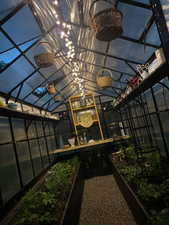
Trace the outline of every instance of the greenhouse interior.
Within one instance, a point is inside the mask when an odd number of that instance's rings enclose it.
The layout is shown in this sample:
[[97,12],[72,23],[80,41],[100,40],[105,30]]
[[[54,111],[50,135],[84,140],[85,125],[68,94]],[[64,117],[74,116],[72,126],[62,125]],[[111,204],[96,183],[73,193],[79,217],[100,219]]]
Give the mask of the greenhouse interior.
[[0,0],[0,7],[0,220],[2,225],[137,225],[169,225],[169,73],[169,0]]

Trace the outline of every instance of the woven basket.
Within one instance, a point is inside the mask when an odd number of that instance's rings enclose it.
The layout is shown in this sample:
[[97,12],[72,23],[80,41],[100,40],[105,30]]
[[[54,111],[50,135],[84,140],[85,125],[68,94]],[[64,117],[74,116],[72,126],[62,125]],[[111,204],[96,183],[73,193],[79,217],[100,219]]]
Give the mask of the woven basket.
[[91,20],[91,26],[96,33],[96,38],[101,41],[109,41],[113,40],[121,35],[123,31],[122,26],[122,22],[123,14],[113,6],[112,8],[106,9],[99,12],[93,16],[92,15],[91,10],[94,4],[99,1],[106,1],[104,0],[95,0],[91,5],[89,13]]
[[47,90],[49,94],[56,94],[56,89],[53,84],[50,84],[47,86]]
[[[96,78],[97,85],[101,88],[104,88],[112,86],[112,82],[113,82],[111,71],[110,71],[106,69],[102,69],[98,72],[98,76]],[[102,75],[102,71],[103,72],[105,71],[109,73],[109,75]]]
[[34,56],[34,59],[38,67],[45,68],[53,65],[54,63],[54,57],[55,57],[54,53],[46,52],[44,53],[42,53],[38,55]]

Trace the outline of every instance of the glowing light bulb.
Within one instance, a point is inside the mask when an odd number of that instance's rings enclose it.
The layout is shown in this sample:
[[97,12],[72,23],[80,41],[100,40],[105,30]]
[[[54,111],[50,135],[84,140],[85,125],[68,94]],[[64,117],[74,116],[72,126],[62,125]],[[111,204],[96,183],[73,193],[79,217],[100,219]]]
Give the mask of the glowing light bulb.
[[58,0],[54,0],[53,3],[54,5],[58,5]]
[[59,25],[60,25],[60,21],[55,22]]

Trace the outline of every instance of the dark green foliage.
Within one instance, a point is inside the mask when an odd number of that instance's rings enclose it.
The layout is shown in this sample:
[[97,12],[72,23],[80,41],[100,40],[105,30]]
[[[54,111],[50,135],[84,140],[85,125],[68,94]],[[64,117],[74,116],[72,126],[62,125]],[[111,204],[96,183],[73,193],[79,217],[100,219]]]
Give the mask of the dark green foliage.
[[137,188],[137,193],[142,200],[145,201],[151,201],[159,199],[161,196],[160,189],[159,191],[159,186],[155,184],[148,183],[148,180],[146,179],[140,179],[137,186],[138,190]]
[[71,184],[74,172],[78,162],[77,158],[64,162],[58,163],[51,168],[46,177],[42,185],[36,190],[32,190],[28,192],[22,201],[22,206],[13,222],[12,221],[11,225],[49,225],[53,224],[57,225],[63,212],[64,207],[65,203]]
[[122,160],[118,161],[115,160],[115,163],[121,175],[123,175],[125,179],[135,192],[138,196],[150,214],[151,218],[148,225],[169,225],[169,177],[168,168],[162,169],[164,168],[162,163],[158,152],[154,148],[146,146],[142,148],[136,150],[133,145],[128,147],[127,149],[120,147],[118,150],[125,154],[125,157],[122,157]]
[[130,184],[136,182],[136,180],[139,176],[141,172],[141,170],[138,166],[129,165],[127,166],[123,167],[125,168],[121,168],[120,173],[125,177],[126,181]]
[[150,225],[168,225],[169,223],[169,208],[165,208],[159,213],[157,215],[155,211],[154,214],[150,219],[149,224]]

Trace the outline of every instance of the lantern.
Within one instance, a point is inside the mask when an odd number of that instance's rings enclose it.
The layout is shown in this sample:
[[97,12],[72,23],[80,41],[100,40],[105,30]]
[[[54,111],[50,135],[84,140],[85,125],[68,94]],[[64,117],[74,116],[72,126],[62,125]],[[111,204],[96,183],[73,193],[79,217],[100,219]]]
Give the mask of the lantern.
[[[91,25],[93,29],[96,33],[96,38],[101,41],[109,41],[113,40],[121,35],[123,31],[122,26],[122,20],[123,16],[121,12],[115,8],[115,7],[111,2],[104,0],[94,0],[91,5],[90,8],[89,13],[91,21]],[[92,14],[92,10],[95,3],[100,1],[103,1],[110,5],[111,3],[111,9],[110,7],[108,8],[106,7],[105,9],[98,12],[93,16]],[[97,3],[96,8],[98,5]]]
[[106,69],[101,69],[98,73],[98,74],[96,78],[97,85],[101,88],[105,88],[113,86],[112,85],[113,80],[111,71]]
[[54,63],[55,53],[54,53],[52,48],[50,44],[48,42],[42,41],[43,42],[39,42],[39,43],[36,47],[36,52],[34,56],[34,59],[38,67],[43,68],[45,68],[53,65]]

